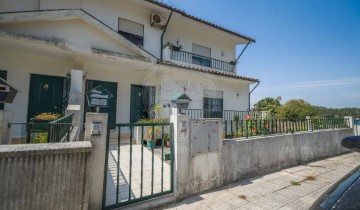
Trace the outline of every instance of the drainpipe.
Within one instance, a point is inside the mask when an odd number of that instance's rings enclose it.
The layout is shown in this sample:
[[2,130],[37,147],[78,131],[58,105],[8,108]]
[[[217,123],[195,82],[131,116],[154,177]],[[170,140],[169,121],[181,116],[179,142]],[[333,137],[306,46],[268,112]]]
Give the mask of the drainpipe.
[[239,60],[242,55],[250,43],[251,42],[250,39],[242,51],[239,55],[237,59],[236,58],[236,62],[237,64]]
[[260,83],[260,81],[258,81],[255,87],[250,91],[248,96],[249,100],[249,105],[248,103],[249,107],[249,112],[250,110],[250,97],[252,92],[257,88]]
[[161,53],[160,57],[160,61],[163,61],[163,48],[164,36],[166,31],[171,18],[173,13],[173,12],[172,10],[168,18],[166,25],[164,27],[161,37],[161,44],[160,48],[161,52],[159,53]]

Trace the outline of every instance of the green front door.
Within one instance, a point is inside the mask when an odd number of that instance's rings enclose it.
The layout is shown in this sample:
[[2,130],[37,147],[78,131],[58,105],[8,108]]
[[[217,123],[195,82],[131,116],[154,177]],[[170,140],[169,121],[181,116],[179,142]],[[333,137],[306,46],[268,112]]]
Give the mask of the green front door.
[[31,74],[30,85],[29,97],[28,110],[28,120],[32,118],[36,115],[46,112],[57,113],[61,114],[62,112],[63,95],[64,77],[51,76],[43,75]]
[[136,85],[131,85],[131,92],[130,113],[130,122],[133,123],[138,121],[142,119],[146,119],[150,118],[151,113],[151,109],[155,104],[155,87]]
[[[0,71],[0,78],[5,79],[3,80],[7,80],[7,71],[1,70]],[[0,103],[0,110],[4,110],[4,103]]]
[[[100,81],[94,80],[86,80],[86,91],[84,92],[88,92],[90,90],[99,86],[101,86],[104,88],[113,95],[113,99],[112,97],[109,102],[108,107],[99,107],[99,113],[107,113],[108,115],[108,123],[111,124],[116,124],[116,117],[117,97],[117,83],[113,82]],[[85,96],[85,113],[84,117],[86,116],[86,112],[96,112],[96,108],[94,107],[90,107],[89,108],[87,99]]]

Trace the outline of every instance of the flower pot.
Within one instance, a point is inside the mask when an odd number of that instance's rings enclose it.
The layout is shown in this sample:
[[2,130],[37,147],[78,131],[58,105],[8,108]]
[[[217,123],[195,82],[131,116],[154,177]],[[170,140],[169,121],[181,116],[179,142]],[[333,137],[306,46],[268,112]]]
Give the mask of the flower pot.
[[49,128],[49,122],[54,121],[52,120],[46,120],[34,119],[34,118],[30,120],[30,121],[32,128],[32,129],[36,130],[40,130],[47,131]]
[[155,147],[155,143],[157,142],[153,141],[147,141],[147,148],[149,149],[153,149]]
[[181,49],[181,47],[179,46],[174,46],[173,45],[172,50],[176,51],[180,51]]

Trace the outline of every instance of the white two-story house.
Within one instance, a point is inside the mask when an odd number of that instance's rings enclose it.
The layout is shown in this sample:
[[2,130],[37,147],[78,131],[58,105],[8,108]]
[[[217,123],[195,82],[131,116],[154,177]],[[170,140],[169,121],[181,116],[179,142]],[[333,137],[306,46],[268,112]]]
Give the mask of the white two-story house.
[[[5,104],[5,109],[14,110],[14,122],[26,122],[37,114],[45,112],[64,112],[69,102],[69,92],[71,80],[73,85],[80,85],[81,100],[76,101],[81,104],[82,114],[95,109],[89,105],[86,93],[94,88],[101,86],[112,94],[107,107],[100,107],[98,111],[109,113],[109,123],[126,123],[149,117],[149,110],[155,105],[161,105],[163,117],[168,117],[171,112],[171,98],[178,94],[186,94],[191,100],[188,109],[221,111],[228,110],[249,111],[250,85],[258,83],[260,80],[237,75],[237,65],[236,46],[252,44],[256,40],[193,16],[170,6],[151,0],[61,0],[0,0],[0,75],[21,91],[12,104]],[[74,78],[75,73],[81,76],[80,80]]]

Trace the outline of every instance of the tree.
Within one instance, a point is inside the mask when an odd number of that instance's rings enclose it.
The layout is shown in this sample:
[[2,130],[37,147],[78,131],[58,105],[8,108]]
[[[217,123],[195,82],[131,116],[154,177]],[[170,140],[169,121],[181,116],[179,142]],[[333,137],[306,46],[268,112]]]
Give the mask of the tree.
[[255,104],[254,107],[254,111],[269,111],[272,115],[276,114],[276,112],[277,108],[281,106],[280,101],[281,100],[270,97],[267,97],[267,98],[262,99]]
[[302,99],[294,99],[287,101],[285,104],[277,108],[277,117],[282,118],[291,119],[295,119],[304,118],[307,116],[314,116],[314,109],[312,105]]

